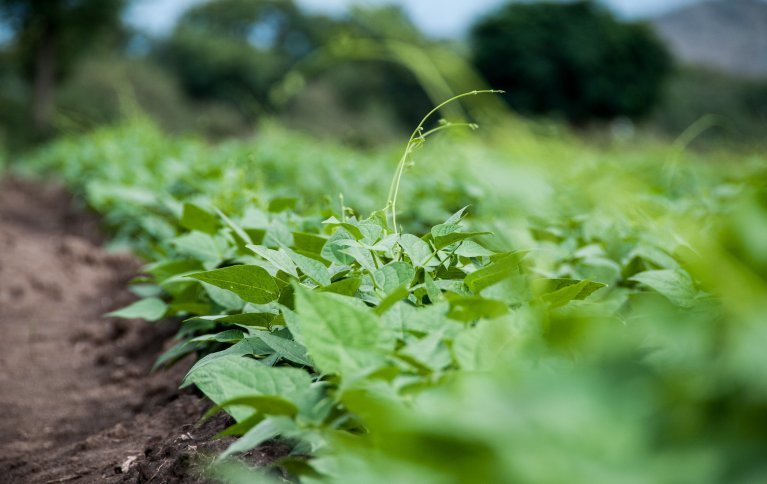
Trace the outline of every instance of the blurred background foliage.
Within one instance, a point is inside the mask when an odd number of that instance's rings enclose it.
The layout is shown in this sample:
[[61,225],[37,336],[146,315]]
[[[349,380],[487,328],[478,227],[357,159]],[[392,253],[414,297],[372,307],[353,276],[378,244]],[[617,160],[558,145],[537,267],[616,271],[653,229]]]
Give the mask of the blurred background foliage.
[[620,116],[638,117],[650,111],[660,98],[662,84],[667,79],[671,66],[670,54],[646,24],[620,22],[606,10],[590,2],[569,3],[513,3],[479,21],[471,32],[473,62],[491,85],[506,90],[505,96],[512,108],[522,113],[558,115],[575,124],[581,124],[593,119],[614,119]]
[[421,32],[401,7],[382,4],[350,7],[345,14],[332,16],[306,11],[291,0],[213,0],[194,4],[165,35],[150,35],[123,21],[126,9],[140,0],[72,0],[1,0],[0,5],[0,130],[0,143],[7,151],[24,149],[58,134],[85,131],[144,112],[169,132],[201,133],[213,140],[253,135],[265,119],[275,119],[295,128],[365,146],[395,140],[413,126],[431,106],[455,93],[486,86],[507,90],[504,98],[517,114],[545,127],[562,122],[582,133],[634,136],[637,132],[673,139],[701,118],[714,115],[706,140],[695,144],[760,142],[767,124],[767,83],[763,78],[692,66],[673,56],[650,24],[624,21],[594,2],[511,2],[474,21],[467,38],[435,39]]

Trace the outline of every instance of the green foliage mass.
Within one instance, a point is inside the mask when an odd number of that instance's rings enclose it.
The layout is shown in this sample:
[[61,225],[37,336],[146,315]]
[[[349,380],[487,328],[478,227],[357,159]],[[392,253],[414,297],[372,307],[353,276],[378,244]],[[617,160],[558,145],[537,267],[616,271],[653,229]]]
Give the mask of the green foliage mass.
[[245,0],[218,0],[192,8],[183,15],[169,40],[161,49],[161,57],[164,63],[175,71],[187,92],[196,97],[219,99],[239,107],[247,117],[252,117],[263,110],[268,101],[268,92],[271,85],[281,78],[294,62],[317,47],[323,34],[323,19],[315,19],[305,15],[291,1],[267,2],[256,2]]
[[[169,138],[143,121],[57,142],[24,161],[29,170],[58,172],[104,216],[112,229],[151,260],[134,288],[144,299],[114,314],[126,317],[174,317],[181,321],[176,344],[156,364],[163,367],[192,352],[200,357],[185,378],[237,421],[226,433],[239,436],[210,469],[228,482],[253,482],[251,471],[231,459],[276,436],[290,443],[291,453],[277,463],[303,482],[638,482],[759,482],[767,478],[763,456],[767,446],[767,386],[764,379],[767,296],[767,161],[763,156],[691,155],[657,143],[595,148],[565,136],[543,136],[515,120],[501,120],[472,139],[459,132],[423,145],[418,129],[407,148],[396,226],[385,193],[396,152],[358,152],[270,127],[256,139],[211,147],[194,140]],[[269,469],[258,469],[258,480],[269,482]]]
[[596,119],[610,119],[619,116],[639,116],[647,113],[660,97],[662,83],[670,72],[670,55],[647,25],[619,22],[605,9],[590,1],[562,2],[511,3],[482,19],[473,27],[471,35],[474,63],[491,85],[507,91],[505,97],[512,107],[520,112],[559,115],[576,124]]

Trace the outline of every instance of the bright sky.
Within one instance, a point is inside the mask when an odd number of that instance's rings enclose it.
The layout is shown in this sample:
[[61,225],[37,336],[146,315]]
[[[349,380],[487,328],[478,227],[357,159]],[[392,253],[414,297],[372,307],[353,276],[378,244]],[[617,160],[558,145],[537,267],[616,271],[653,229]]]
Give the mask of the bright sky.
[[[295,0],[299,4],[312,11],[332,13],[339,13],[353,3],[369,3],[374,4],[393,3],[402,5],[420,28],[427,33],[436,37],[460,36],[471,22],[479,16],[509,0],[369,0],[361,2],[357,0]],[[203,0],[137,0],[128,13],[127,19],[132,24],[156,34],[162,34],[169,31],[178,17],[185,9]],[[649,16],[701,1],[702,0],[600,0],[621,16],[632,18]]]

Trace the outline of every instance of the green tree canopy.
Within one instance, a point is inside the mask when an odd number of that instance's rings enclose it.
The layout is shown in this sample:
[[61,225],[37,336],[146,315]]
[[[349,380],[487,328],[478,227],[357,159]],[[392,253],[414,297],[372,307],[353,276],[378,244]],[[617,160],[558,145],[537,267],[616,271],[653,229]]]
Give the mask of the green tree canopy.
[[635,117],[647,113],[659,98],[662,85],[671,69],[670,56],[664,46],[644,24],[619,22],[606,10],[590,1],[573,2],[511,3],[481,20],[473,26],[471,33],[473,62],[493,87],[506,90],[505,97],[512,107],[523,113],[549,114],[560,115],[575,123],[596,119],[608,119],[623,115]]
[[10,59],[25,76],[33,88],[32,116],[38,131],[50,130],[54,108],[54,95],[57,81],[69,72],[73,64],[85,52],[98,45],[104,34],[113,35],[121,30],[121,12],[126,0],[0,0],[0,15],[14,34]]
[[188,93],[194,97],[224,100],[237,106],[247,115],[258,113],[268,102],[268,90],[294,63],[321,43],[328,19],[304,15],[291,0],[214,0],[191,9],[183,15],[169,40],[160,50],[160,56],[177,74]]

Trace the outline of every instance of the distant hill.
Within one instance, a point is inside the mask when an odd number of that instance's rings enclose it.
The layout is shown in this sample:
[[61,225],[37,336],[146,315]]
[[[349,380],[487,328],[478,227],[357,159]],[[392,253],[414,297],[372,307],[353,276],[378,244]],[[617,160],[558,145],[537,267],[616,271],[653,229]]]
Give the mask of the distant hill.
[[655,18],[651,22],[661,38],[665,40],[676,57],[684,63],[711,67],[731,73],[751,77],[767,77],[767,2],[756,0],[716,0],[689,6]]

